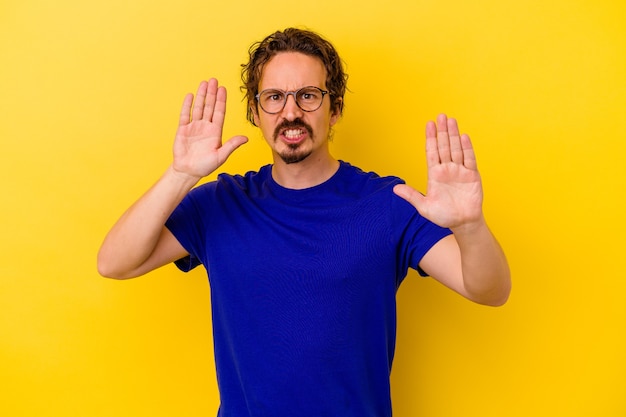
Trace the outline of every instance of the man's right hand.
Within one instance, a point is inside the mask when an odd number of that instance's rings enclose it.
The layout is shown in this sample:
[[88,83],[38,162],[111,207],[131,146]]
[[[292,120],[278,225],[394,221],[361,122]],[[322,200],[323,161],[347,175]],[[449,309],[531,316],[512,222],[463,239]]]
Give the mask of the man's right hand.
[[186,96],[183,105],[174,145],[174,162],[156,183],[122,215],[106,236],[98,254],[98,270],[102,276],[120,279],[136,277],[187,255],[187,251],[164,225],[168,218],[190,189],[203,177],[207,176],[221,166],[235,149],[247,141],[246,136],[235,136],[222,145],[222,132],[224,121],[226,102],[226,91],[224,87],[219,87],[216,79],[200,83],[195,101],[192,93]]
[[174,159],[172,168],[177,172],[198,180],[212,173],[224,163],[233,151],[243,144],[247,142],[248,138],[244,136],[235,136],[222,144],[222,131],[224,122],[226,106],[226,90],[223,86],[219,86],[216,78],[208,81],[202,81],[198,88],[195,99],[193,95],[189,93],[184,99],[173,149]]

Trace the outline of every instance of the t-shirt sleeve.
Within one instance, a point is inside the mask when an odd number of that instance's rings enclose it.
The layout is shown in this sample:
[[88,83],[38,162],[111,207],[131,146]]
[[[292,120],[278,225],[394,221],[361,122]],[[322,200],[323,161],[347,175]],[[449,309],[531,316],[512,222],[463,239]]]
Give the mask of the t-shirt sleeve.
[[392,208],[394,227],[395,232],[399,234],[398,239],[398,262],[402,272],[406,274],[409,268],[415,269],[420,275],[425,277],[429,275],[419,267],[419,264],[428,251],[439,241],[452,233],[449,229],[441,227],[423,217],[410,203],[398,196],[392,195]]
[[181,271],[187,272],[204,263],[205,243],[206,236],[204,220],[202,213],[202,201],[207,198],[211,187],[209,183],[192,190],[181,202],[167,220],[165,225],[190,255],[174,262]]

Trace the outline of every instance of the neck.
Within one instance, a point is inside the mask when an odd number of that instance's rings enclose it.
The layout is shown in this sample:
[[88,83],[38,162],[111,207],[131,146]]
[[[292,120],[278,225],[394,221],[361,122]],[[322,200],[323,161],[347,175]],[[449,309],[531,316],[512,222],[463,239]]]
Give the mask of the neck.
[[301,189],[310,188],[320,184],[331,178],[337,171],[340,163],[329,154],[322,156],[313,154],[303,160],[297,163],[286,164],[280,157],[275,157],[272,169],[272,176],[275,181],[283,187],[291,189]]

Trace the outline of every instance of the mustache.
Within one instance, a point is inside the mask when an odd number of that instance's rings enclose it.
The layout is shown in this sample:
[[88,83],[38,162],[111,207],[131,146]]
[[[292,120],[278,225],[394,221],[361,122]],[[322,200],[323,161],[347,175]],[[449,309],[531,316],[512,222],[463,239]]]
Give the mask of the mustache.
[[299,128],[307,131],[310,137],[314,136],[313,135],[313,131],[312,127],[300,119],[298,118],[291,121],[285,120],[276,127],[274,133],[274,140],[276,140],[282,130],[291,129],[295,129]]

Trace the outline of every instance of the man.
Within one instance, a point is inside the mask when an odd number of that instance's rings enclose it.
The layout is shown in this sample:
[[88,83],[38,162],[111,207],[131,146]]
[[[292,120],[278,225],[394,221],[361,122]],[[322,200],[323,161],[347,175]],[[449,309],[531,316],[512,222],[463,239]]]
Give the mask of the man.
[[428,189],[424,196],[395,178],[369,174],[331,156],[328,143],[330,132],[342,113],[346,79],[339,57],[331,44],[315,33],[291,28],[271,35],[250,49],[250,62],[243,67],[243,80],[249,106],[248,119],[260,128],[273,154],[273,164],[241,176],[220,175],[216,181],[193,188],[200,179],[217,170],[236,149],[248,140],[240,135],[221,142],[227,91],[213,79],[201,83],[195,96],[185,97],[174,145],[173,163],[157,183],[122,216],[106,237],[97,259],[101,275],[120,279],[136,277],[173,261],[185,271],[201,263],[207,270],[211,288],[216,367],[221,400],[218,416],[391,416],[389,377],[395,348],[395,293],[410,267],[430,276],[474,302],[496,306],[506,302],[511,287],[506,258],[486,224],[482,211],[482,188],[469,136],[460,135],[455,121],[442,115],[426,126]]

